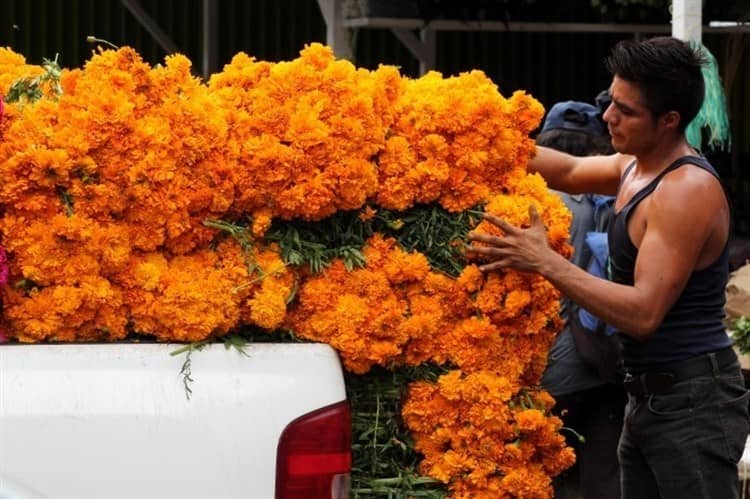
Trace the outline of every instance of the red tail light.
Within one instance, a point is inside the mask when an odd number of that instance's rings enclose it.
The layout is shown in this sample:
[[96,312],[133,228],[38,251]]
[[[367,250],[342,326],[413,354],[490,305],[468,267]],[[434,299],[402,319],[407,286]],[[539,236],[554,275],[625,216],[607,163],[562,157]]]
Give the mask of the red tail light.
[[277,453],[276,486],[276,499],[336,499],[349,497],[351,464],[351,415],[348,403],[344,401],[309,413],[295,420],[286,427],[281,436]]

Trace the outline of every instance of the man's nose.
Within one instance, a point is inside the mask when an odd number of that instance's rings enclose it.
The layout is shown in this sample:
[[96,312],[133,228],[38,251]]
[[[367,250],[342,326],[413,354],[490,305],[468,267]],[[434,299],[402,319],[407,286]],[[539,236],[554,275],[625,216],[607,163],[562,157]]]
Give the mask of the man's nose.
[[602,118],[605,122],[609,123],[614,121],[615,114],[614,109],[614,105],[615,104],[611,103],[610,104],[605,111],[602,116]]

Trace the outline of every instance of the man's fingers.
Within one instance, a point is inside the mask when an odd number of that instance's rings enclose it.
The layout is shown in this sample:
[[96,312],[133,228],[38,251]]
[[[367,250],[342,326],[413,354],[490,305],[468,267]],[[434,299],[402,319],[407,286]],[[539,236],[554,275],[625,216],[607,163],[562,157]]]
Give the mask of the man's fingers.
[[507,234],[513,234],[517,233],[520,229],[506,222],[502,219],[494,215],[484,212],[483,218],[501,229]]
[[466,246],[467,251],[479,257],[484,263],[478,267],[482,272],[490,272],[508,268],[514,268],[520,270],[535,270],[535,262],[533,258],[541,236],[546,229],[535,205],[530,204],[529,211],[530,228],[523,228],[512,225],[495,215],[484,213],[483,218],[503,231],[503,235],[499,237],[494,235],[473,231],[468,234],[469,241],[480,243],[476,245],[470,244]]
[[539,221],[540,219],[538,212],[535,205],[532,203],[530,203],[528,211],[530,219],[530,224],[533,225]]
[[488,246],[483,246],[467,245],[466,247],[467,251],[474,255],[489,258],[497,256],[498,249],[494,247]]
[[511,264],[508,259],[499,259],[501,260],[496,260],[490,263],[482,265],[478,267],[480,271],[485,273],[500,270],[507,267]]
[[468,239],[472,241],[482,242],[489,244],[493,246],[500,246],[504,245],[503,238],[489,234],[473,231],[468,234]]
[[502,258],[511,254],[512,254],[512,250],[502,247],[484,246],[466,245],[466,250],[474,254],[487,257],[496,258]]
[[546,230],[546,226],[543,222],[539,214],[535,205],[530,203],[529,209],[530,225],[533,226],[538,225],[543,226]]

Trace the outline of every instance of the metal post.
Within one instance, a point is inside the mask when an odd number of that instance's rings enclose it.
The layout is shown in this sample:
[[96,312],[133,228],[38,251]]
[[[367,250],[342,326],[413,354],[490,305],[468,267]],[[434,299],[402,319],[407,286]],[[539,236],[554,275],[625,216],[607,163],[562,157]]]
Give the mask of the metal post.
[[702,36],[702,0],[674,0],[672,4],[672,35],[676,38],[683,40],[701,42]]
[[218,42],[217,38],[218,32],[218,8],[216,0],[203,0],[202,11],[203,11],[202,28],[202,76],[207,80],[211,74],[218,70]]
[[350,41],[348,28],[344,26],[342,0],[317,0],[326,24],[326,44],[331,47],[337,57],[352,60],[353,58],[353,52]]
[[419,39],[410,29],[392,28],[392,32],[419,62],[419,67],[420,75],[424,75],[426,72],[435,68],[436,60],[436,34],[434,30],[425,28],[420,29],[420,35]]
[[435,69],[437,61],[436,36],[436,31],[428,28],[424,28],[420,30],[420,36],[426,56],[426,60],[420,60],[420,75],[423,75],[427,72]]

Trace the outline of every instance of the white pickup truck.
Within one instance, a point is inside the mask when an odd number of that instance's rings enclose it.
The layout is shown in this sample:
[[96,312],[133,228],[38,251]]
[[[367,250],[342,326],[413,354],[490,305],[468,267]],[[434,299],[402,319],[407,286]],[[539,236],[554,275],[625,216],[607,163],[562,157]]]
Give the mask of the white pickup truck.
[[335,499],[348,497],[351,463],[351,419],[339,357],[329,346],[320,344],[250,344],[243,353],[215,343],[191,354],[191,395],[188,399],[181,370],[185,357],[169,355],[182,345],[142,343],[113,344],[0,345],[0,499],[40,498],[91,499],[159,498]]

